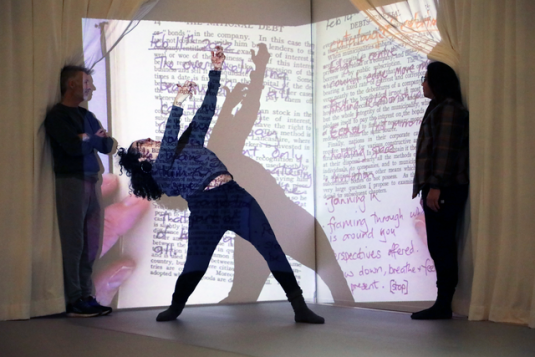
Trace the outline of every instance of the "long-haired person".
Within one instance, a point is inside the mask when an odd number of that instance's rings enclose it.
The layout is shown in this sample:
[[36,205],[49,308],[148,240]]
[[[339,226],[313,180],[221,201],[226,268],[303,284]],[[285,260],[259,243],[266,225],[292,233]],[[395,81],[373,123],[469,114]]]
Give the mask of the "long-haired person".
[[436,301],[431,308],[412,314],[412,319],[451,319],[452,315],[451,303],[458,280],[457,243],[456,239],[458,223],[464,209],[468,193],[468,116],[468,112],[462,104],[459,81],[452,68],[442,62],[433,62],[428,65],[426,75],[422,79],[423,95],[431,100],[423,118],[417,141],[416,164],[412,197],[415,198],[420,192],[425,216],[428,247],[436,268],[438,293]]
[[118,153],[121,167],[131,179],[131,188],[134,195],[151,200],[158,200],[164,192],[168,196],[181,196],[187,201],[191,214],[189,218],[187,256],[183,271],[177,280],[170,307],[157,316],[157,321],[167,321],[176,319],[182,311],[188,299],[207,270],[212,255],[223,234],[228,230],[235,232],[252,244],[265,259],[273,275],[282,286],[294,310],[296,322],[315,323],[324,323],[324,319],[308,309],[299,286],[284,253],[279,245],[268,221],[255,199],[235,182],[225,166],[214,153],[204,146],[205,137],[216,108],[217,95],[220,84],[221,69],[225,58],[222,48],[218,47],[212,54],[213,70],[209,72],[209,83],[203,103],[196,113],[190,125],[178,139],[180,120],[183,113],[182,102],[193,94],[194,83],[188,82],[180,87],[167,121],[164,135],[161,142],[146,139],[133,142],[128,149],[121,148]]

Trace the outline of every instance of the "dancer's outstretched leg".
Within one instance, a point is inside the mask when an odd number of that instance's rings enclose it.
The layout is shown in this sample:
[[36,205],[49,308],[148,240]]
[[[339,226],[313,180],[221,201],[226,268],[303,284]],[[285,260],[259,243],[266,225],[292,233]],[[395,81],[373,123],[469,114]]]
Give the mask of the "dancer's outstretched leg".
[[275,278],[281,285],[294,309],[295,317],[296,322],[323,324],[325,320],[311,311],[307,306],[302,295],[302,291],[299,286],[289,263],[282,249],[278,243],[271,227],[265,215],[255,199],[246,191],[234,183],[233,201],[238,202],[235,206],[240,207],[239,216],[236,223],[238,223],[234,231],[252,244],[264,258]]
[[168,321],[175,320],[181,313],[189,297],[193,292],[205,273],[205,271],[196,271],[188,273],[183,273],[178,277],[175,288],[175,291],[173,295],[172,302],[169,308],[158,315],[156,319],[158,321]]
[[193,292],[205,273],[208,267],[213,253],[224,231],[217,222],[210,221],[209,217],[213,217],[208,209],[198,209],[197,200],[190,200],[189,204],[191,212],[188,231],[188,248],[184,270],[178,278],[175,287],[170,307],[158,315],[156,321],[168,321],[175,320],[181,313],[189,297]]

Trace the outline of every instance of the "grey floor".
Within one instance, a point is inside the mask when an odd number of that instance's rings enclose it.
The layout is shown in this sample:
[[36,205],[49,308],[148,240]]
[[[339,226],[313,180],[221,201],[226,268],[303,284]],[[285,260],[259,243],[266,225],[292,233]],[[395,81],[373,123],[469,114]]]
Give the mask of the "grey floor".
[[118,311],[109,316],[85,319],[77,319],[58,316],[34,319],[27,321],[0,321],[0,357],[45,357],[88,356],[95,357],[186,356],[190,357],[205,356],[224,357],[237,356],[280,357],[307,356],[488,356],[535,356],[535,330],[520,326],[487,322],[470,322],[462,317],[447,321],[412,321],[407,313],[393,312],[358,308],[336,307],[324,305],[310,305],[314,311],[326,318],[326,325],[294,324],[290,305],[285,302],[187,307],[178,321],[162,323],[155,322],[155,316],[160,310],[151,309]]

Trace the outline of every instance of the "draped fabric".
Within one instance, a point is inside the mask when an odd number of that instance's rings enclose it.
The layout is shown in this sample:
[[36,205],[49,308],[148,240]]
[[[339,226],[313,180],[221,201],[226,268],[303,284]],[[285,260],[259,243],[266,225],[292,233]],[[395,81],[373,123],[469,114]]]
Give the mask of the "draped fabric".
[[[122,38],[135,29],[140,20],[155,6],[158,0],[150,0],[142,4],[135,14],[127,14],[126,18],[133,20],[128,22],[122,21],[108,21],[104,20],[98,23],[98,28],[94,20],[99,18],[89,16],[83,19],[82,28],[84,41],[83,48],[83,54],[86,67],[93,69],[97,63],[104,59],[115,47]],[[116,19],[123,17],[113,17]],[[110,42],[111,46],[107,47]]]
[[350,0],[354,5],[373,22],[377,25],[384,35],[401,43],[406,47],[420,52],[424,54],[430,53],[440,40],[437,25],[436,0],[412,0],[406,1],[382,0]]
[[528,106],[535,96],[535,68],[532,63],[535,56],[535,42],[530,30],[530,16],[535,12],[535,2],[528,0],[496,0],[487,2],[458,0],[454,1],[441,1],[441,10],[449,21],[447,28],[455,32],[453,36],[458,47],[460,75],[470,113],[471,228],[473,279],[469,309],[469,319],[526,324],[535,329],[535,241],[533,237],[535,222],[533,213],[535,165],[532,152],[532,139],[535,135],[535,121],[532,113],[528,113]]
[[[528,0],[500,0],[486,1],[452,0],[426,1],[351,0],[357,8],[376,20],[376,24],[407,46],[427,53],[430,59],[441,61],[451,66],[459,76],[463,98],[470,111],[470,168],[471,182],[464,229],[460,243],[460,281],[454,301],[454,311],[468,315],[470,320],[485,320],[523,324],[535,328],[535,260],[531,257],[535,250],[535,240],[532,236],[535,226],[533,216],[535,161],[532,157],[530,141],[535,135],[535,121],[527,109],[530,99],[535,98],[535,68],[530,62],[535,56],[535,41],[528,30],[530,14],[535,13],[535,2]],[[426,46],[432,43],[403,41],[403,37],[396,33],[402,22],[393,21],[386,13],[391,13],[393,8],[401,8],[415,15],[417,9],[433,7],[437,9],[437,26],[441,39],[432,49]]]
[[0,110],[2,117],[0,124],[0,137],[5,153],[2,157],[0,193],[1,208],[0,259],[0,320],[21,319],[62,312],[65,308],[64,304],[61,253],[56,217],[52,157],[43,126],[46,110],[60,99],[59,76],[62,66],[70,61],[82,65],[82,18],[88,17],[103,18],[138,19],[150,10],[158,0],[38,0],[8,0],[2,2],[0,13],[0,43]]

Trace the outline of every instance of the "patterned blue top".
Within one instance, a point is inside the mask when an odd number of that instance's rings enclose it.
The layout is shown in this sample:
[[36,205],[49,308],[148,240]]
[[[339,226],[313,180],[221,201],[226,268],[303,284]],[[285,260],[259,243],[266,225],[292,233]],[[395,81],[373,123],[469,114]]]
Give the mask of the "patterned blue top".
[[208,86],[204,100],[201,106],[197,111],[188,129],[181,135],[180,142],[186,140],[185,145],[177,157],[175,153],[179,142],[177,137],[180,129],[180,118],[183,113],[183,108],[173,106],[167,122],[159,154],[153,166],[152,175],[164,193],[168,196],[181,196],[187,200],[189,196],[204,189],[210,181],[221,174],[228,172],[226,167],[215,154],[204,146],[205,136],[208,130],[215,111],[217,99],[217,93],[220,86],[220,71],[210,71]]

